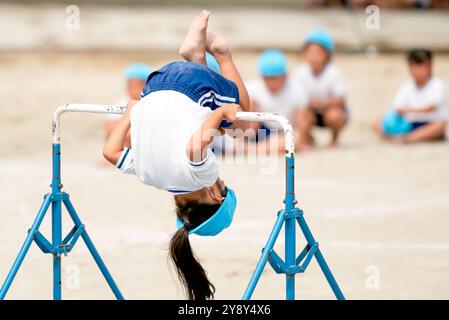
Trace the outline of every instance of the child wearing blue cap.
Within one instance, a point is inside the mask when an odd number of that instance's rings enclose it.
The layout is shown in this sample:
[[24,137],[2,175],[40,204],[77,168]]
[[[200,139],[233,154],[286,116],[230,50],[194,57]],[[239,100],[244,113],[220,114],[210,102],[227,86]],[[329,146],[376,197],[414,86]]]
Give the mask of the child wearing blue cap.
[[[176,268],[177,274],[190,299],[212,299],[215,289],[209,280],[205,271],[192,251],[189,240],[189,234],[212,236],[217,234],[230,225],[236,206],[236,198],[232,189],[227,187],[219,177],[217,164],[210,146],[216,135],[223,134],[225,128],[239,128],[241,124],[236,119],[236,112],[249,109],[249,100],[244,84],[233,62],[231,53],[224,39],[206,30],[210,12],[204,11],[194,20],[179,52],[186,62],[173,62],[150,74],[140,101],[129,101],[126,114],[110,135],[103,152],[106,159],[117,166],[122,172],[136,175],[142,183],[170,192],[173,196],[176,207],[176,224],[178,228],[170,241],[169,250],[170,257]],[[218,63],[221,75],[206,66],[206,50],[214,56]],[[131,128],[131,148],[124,145],[126,133]]]
[[408,80],[400,87],[395,96],[391,110],[383,117],[374,123],[374,129],[379,136],[397,144],[439,140],[445,137],[445,133],[447,121],[447,93],[443,81],[439,78],[433,75],[432,66],[432,54],[429,50],[419,49],[410,51],[407,55],[407,59],[409,64],[409,68],[412,78]]
[[[250,97],[252,111],[278,113],[288,118],[293,122],[299,109],[304,108],[308,105],[308,97],[300,82],[295,81],[288,75],[287,68],[287,61],[286,57],[282,51],[275,49],[270,49],[263,52],[259,57],[257,63],[260,77],[245,83]],[[252,127],[256,132],[256,141],[260,144],[262,139],[269,146],[269,139],[273,138],[273,133],[278,140],[276,151],[283,153],[285,149],[284,143],[282,143],[283,135],[277,135],[276,132],[280,128],[275,124],[269,122],[265,123],[256,122]]]
[[305,40],[305,50],[304,54],[306,63],[300,66],[295,76],[298,82],[302,83],[309,97],[309,104],[307,108],[301,109],[297,118],[300,136],[300,144],[297,146],[300,151],[305,151],[313,148],[314,140],[311,132],[313,126],[330,128],[332,134],[330,146],[336,146],[337,144],[340,132],[347,122],[348,118],[348,112],[346,106],[346,95],[347,91],[345,82],[339,69],[332,63],[331,58],[334,51],[334,44],[330,35],[326,30],[320,29],[315,29],[308,33]]
[[[142,89],[145,87],[146,81],[148,77],[152,71],[150,67],[143,63],[135,63],[130,65],[124,70],[124,74],[126,81],[126,97],[118,102],[118,104],[126,104],[130,99],[139,101]],[[104,124],[105,136],[107,138],[112,130],[118,122],[123,116],[119,114],[107,114]]]

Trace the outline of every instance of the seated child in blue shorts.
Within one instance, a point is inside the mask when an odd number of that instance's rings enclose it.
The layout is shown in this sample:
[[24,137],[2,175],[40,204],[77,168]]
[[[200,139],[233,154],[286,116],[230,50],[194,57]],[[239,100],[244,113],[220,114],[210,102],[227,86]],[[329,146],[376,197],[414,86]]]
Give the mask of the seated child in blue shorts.
[[[178,229],[170,241],[170,255],[180,280],[186,290],[189,299],[212,299],[215,289],[208,279],[206,273],[193,253],[187,236],[192,233],[212,236],[230,225],[235,210],[236,200],[234,193],[219,177],[218,167],[210,147],[215,135],[223,134],[223,128],[236,128],[242,126],[236,119],[236,112],[249,110],[249,98],[242,80],[233,62],[231,53],[224,39],[206,30],[210,12],[203,11],[193,22],[188,34],[180,49],[180,53],[186,62],[173,62],[150,74],[142,93],[142,99],[138,101],[130,101],[125,115],[109,136],[103,152],[106,159],[117,166],[122,172],[136,175],[144,184],[168,191],[173,195],[176,206],[177,222]],[[206,67],[206,51],[213,55],[219,64],[221,75]],[[131,132],[131,148],[124,147],[124,139],[129,128]]]

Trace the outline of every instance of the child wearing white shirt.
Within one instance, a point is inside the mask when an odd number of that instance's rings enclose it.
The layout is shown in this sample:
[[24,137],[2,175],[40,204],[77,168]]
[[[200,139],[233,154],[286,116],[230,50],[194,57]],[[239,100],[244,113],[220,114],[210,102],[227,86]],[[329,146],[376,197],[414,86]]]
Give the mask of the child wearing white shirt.
[[[172,194],[176,205],[177,225],[178,229],[170,240],[169,253],[180,281],[190,299],[213,299],[215,289],[192,250],[189,240],[189,234],[193,233],[204,236],[213,236],[229,226],[236,208],[236,198],[234,192],[219,178],[218,167],[210,147],[216,135],[224,134],[223,128],[239,128],[241,124],[236,119],[236,113],[241,110],[249,111],[249,98],[242,80],[233,62],[231,53],[224,39],[206,30],[210,13],[203,10],[191,25],[189,32],[180,49],[180,54],[187,62],[173,62],[150,74],[142,93],[142,100],[128,102],[128,109],[119,124],[112,130],[103,151],[105,157],[124,173],[136,175],[144,184],[168,191]],[[219,65],[221,75],[206,67],[206,50],[215,57]],[[126,132],[131,129],[131,148],[125,147]]]
[[390,116],[388,115],[378,120],[374,124],[374,129],[380,136],[388,141],[396,143],[408,143],[439,140],[445,137],[445,132],[447,121],[447,94],[445,86],[442,80],[432,74],[432,53],[427,50],[420,49],[410,51],[407,56],[410,71],[412,78],[408,80],[399,88],[393,101],[392,108],[393,115],[400,119],[406,126],[402,132],[396,132],[390,123]]
[[[258,59],[259,78],[251,80],[245,83],[250,97],[252,111],[278,113],[289,119],[293,124],[299,108],[305,108],[308,104],[308,97],[302,85],[290,77],[287,72],[287,59],[282,51],[275,49],[270,49],[263,52]],[[258,143],[265,143],[267,147],[271,145],[268,139],[277,139],[277,151],[283,153],[285,149],[283,141],[283,135],[278,135],[277,132],[280,128],[276,124],[268,122],[264,123],[257,122],[252,125],[252,129],[255,130],[255,141]]]
[[330,35],[327,31],[320,29],[315,29],[306,35],[305,59],[307,63],[299,67],[295,75],[296,80],[303,85],[309,98],[309,103],[307,107],[300,110],[297,120],[300,134],[299,145],[296,147],[301,151],[305,151],[310,150],[315,142],[311,133],[313,126],[330,128],[332,134],[330,146],[336,146],[342,128],[346,125],[348,118],[348,111],[346,107],[346,84],[338,68],[332,64],[331,59],[334,49],[334,44]]

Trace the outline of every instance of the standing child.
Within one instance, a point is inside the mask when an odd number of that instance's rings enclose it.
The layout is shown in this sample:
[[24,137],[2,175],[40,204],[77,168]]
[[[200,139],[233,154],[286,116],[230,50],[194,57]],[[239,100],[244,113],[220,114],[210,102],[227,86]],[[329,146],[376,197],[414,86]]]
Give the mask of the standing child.
[[305,46],[305,57],[306,63],[299,68],[296,74],[296,79],[303,84],[309,97],[309,102],[308,107],[300,110],[297,120],[299,125],[300,141],[298,149],[304,151],[311,149],[314,143],[314,140],[311,133],[313,126],[324,127],[331,129],[331,137],[330,146],[336,146],[337,144],[340,132],[347,122],[348,118],[348,113],[346,105],[346,85],[339,69],[333,64],[331,60],[334,49],[334,44],[330,35],[327,31],[320,29],[315,29],[306,35]]
[[[225,127],[234,128],[240,126],[236,119],[236,111],[249,109],[249,99],[243,82],[233,62],[231,53],[224,39],[206,30],[210,12],[204,11],[193,21],[187,36],[180,49],[180,54],[188,62],[172,62],[151,74],[143,91],[143,97],[139,102],[131,101],[124,117],[111,133],[104,148],[104,156],[123,172],[136,175],[142,183],[171,192],[176,205],[177,225],[178,229],[171,239],[169,248],[171,259],[175,266],[178,276],[190,299],[213,299],[215,288],[209,280],[205,271],[192,251],[189,241],[189,234],[193,233],[204,236],[214,236],[230,225],[236,206],[235,194],[219,177],[215,156],[209,147],[215,135],[222,134]],[[217,59],[222,76],[206,67],[206,49]],[[127,148],[124,144],[125,134],[131,127],[131,147]]]
[[443,81],[433,75],[432,64],[432,53],[427,50],[411,50],[407,55],[407,59],[409,64],[409,68],[412,78],[408,80],[401,86],[397,92],[393,102],[392,109],[388,114],[374,123],[374,128],[378,135],[394,143],[408,143],[439,140],[445,137],[445,132],[447,121],[447,93]]

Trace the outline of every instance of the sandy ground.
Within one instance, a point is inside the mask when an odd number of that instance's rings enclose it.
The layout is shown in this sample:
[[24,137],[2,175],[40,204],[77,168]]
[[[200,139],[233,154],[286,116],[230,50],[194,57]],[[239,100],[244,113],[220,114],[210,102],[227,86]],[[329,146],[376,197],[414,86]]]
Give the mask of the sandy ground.
[[[449,214],[449,150],[447,142],[403,147],[390,146],[377,140],[369,128],[372,120],[387,108],[396,89],[408,74],[402,55],[367,56],[363,55],[340,55],[335,59],[348,80],[350,90],[351,122],[344,134],[340,148],[332,150],[321,147],[314,153],[297,156],[297,197],[309,223],[343,291],[349,299],[449,299]],[[109,103],[120,99],[123,83],[119,73],[128,62],[139,60],[147,62],[156,68],[176,56],[132,54],[23,54],[0,54],[0,146],[0,218],[0,280],[4,279],[23,241],[50,182],[50,121],[53,110],[59,105],[72,102]],[[183,298],[182,292],[167,264],[167,245],[171,233],[175,230],[173,206],[168,194],[139,184],[134,177],[123,175],[109,168],[97,167],[102,145],[101,116],[70,114],[62,118],[63,182],[87,228],[125,296],[132,299]],[[216,238],[192,237],[193,246],[217,288],[216,298],[237,299],[241,297],[282,201],[284,168],[282,159],[273,159],[268,164],[226,163],[222,164],[222,178],[236,190],[239,203],[233,226]],[[81,241],[70,255],[63,259],[64,297],[68,299],[108,299],[113,297]],[[9,293],[8,298],[51,298],[51,256],[43,254],[33,245]],[[306,272],[297,277],[297,297],[301,299],[332,299],[332,294],[314,261]],[[283,299],[284,295],[284,279],[267,267],[253,298]],[[246,79],[255,76],[254,53],[238,52],[235,59]],[[449,83],[449,56],[436,56],[436,73]],[[41,230],[48,235],[50,219],[48,215]],[[292,69],[300,61],[297,56],[289,56]],[[326,132],[317,132],[322,145],[328,138]],[[64,216],[65,231],[70,229],[69,218]],[[282,234],[277,245],[282,256]],[[300,236],[297,247],[305,245]],[[267,174],[266,166],[274,170]]]

